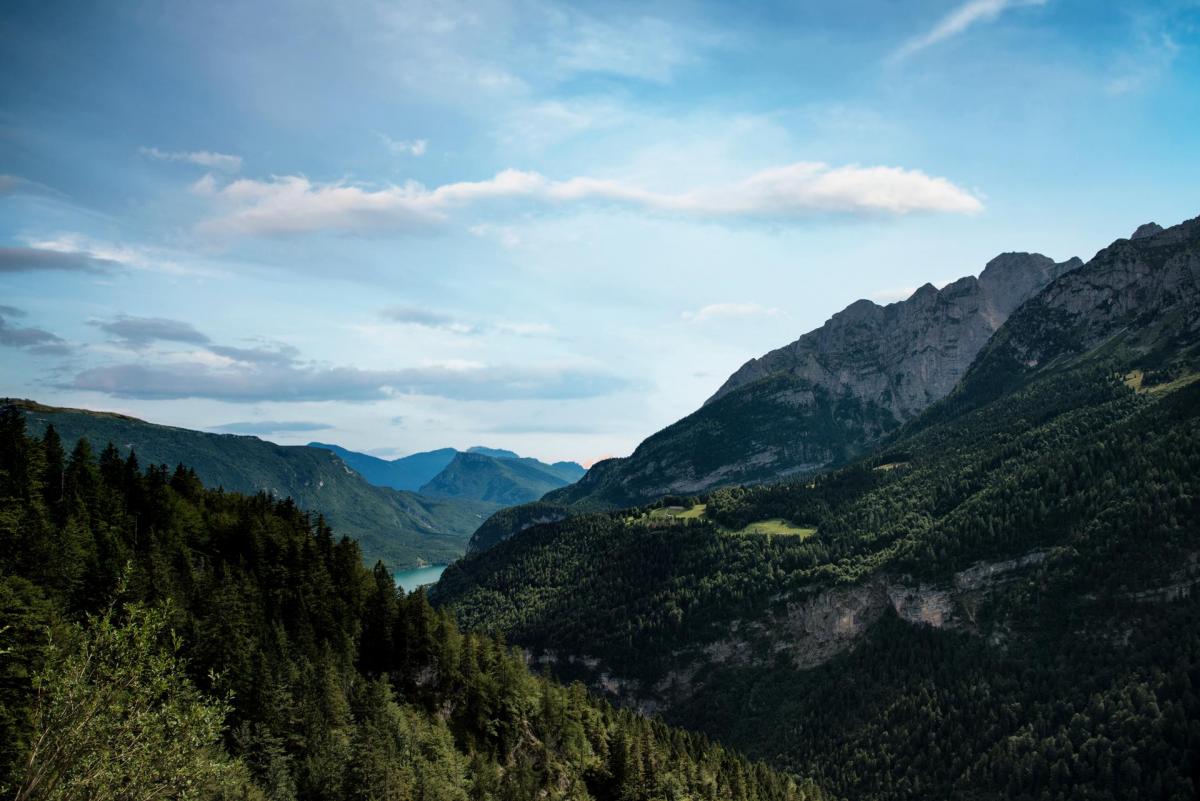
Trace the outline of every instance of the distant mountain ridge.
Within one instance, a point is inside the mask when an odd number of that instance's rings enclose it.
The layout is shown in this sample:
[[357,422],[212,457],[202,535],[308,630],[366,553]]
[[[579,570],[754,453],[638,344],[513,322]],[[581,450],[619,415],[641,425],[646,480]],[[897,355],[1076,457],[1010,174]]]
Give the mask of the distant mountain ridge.
[[583,476],[587,470],[577,463],[566,461],[549,464],[530,457],[522,457],[510,450],[474,446],[465,451],[448,448],[413,454],[390,461],[330,444],[312,442],[307,446],[334,452],[372,484],[413,491],[432,497],[457,498],[509,505],[534,501],[549,491],[568,485]]
[[506,459],[519,460],[557,476],[567,483],[571,483],[580,479],[586,472],[586,468],[574,461],[560,461],[552,463],[546,463],[532,457],[523,457],[510,450],[489,448],[482,446],[474,446],[467,449],[466,453],[480,454],[499,459]]
[[392,569],[451,561],[465,551],[467,540],[482,521],[498,508],[496,504],[460,499],[432,498],[372,485],[333,452],[301,446],[280,446],[252,436],[209,433],[155,424],[120,414],[45,406],[31,401],[0,401],[13,404],[23,410],[31,434],[40,435],[52,423],[69,447],[85,436],[98,451],[111,441],[125,457],[133,449],[142,465],[163,463],[173,466],[181,463],[193,467],[206,486],[253,494],[262,491],[279,498],[291,497],[303,508],[322,513],[337,530],[358,539],[367,561],[384,560]]
[[759,482],[826,469],[857,457],[876,441],[949,393],[991,336],[1018,306],[1053,280],[1083,265],[1077,257],[1060,263],[1037,253],[1005,253],[991,260],[979,277],[965,276],[940,290],[927,283],[906,300],[882,306],[865,299],[855,302],[815,330],[740,367],[698,411],[644,440],[630,457],[599,462],[578,483],[543,497],[546,503],[584,509],[607,509],[644,503],[669,494],[692,494],[723,486]]
[[565,486],[569,483],[551,466],[532,459],[492,457],[481,452],[459,452],[446,468],[420,489],[421,494],[434,497],[467,498],[501,504],[507,506],[535,501],[551,490]]
[[334,444],[310,442],[307,447],[323,449],[334,452],[372,484],[401,490],[416,491],[446,467],[458,452],[452,447],[417,453],[391,460],[387,460],[367,454],[350,450]]

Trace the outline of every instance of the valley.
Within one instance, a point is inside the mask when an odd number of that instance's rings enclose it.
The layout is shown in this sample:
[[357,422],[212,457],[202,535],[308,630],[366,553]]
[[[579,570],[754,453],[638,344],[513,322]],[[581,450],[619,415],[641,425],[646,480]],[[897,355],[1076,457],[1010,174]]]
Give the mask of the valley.
[[0,801],[1200,801],[1200,0],[814,0],[800,3],[390,0],[57,2],[10,0],[0,7],[0,519]]

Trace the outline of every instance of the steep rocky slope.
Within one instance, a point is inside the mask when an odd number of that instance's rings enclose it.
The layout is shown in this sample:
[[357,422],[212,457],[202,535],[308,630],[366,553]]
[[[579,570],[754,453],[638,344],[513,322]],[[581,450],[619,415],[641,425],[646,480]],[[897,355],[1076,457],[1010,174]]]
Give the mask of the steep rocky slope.
[[950,392],[981,348],[1016,308],[1054,279],[1082,265],[1077,258],[1059,264],[1039,254],[1007,253],[992,259],[978,278],[968,275],[939,290],[928,283],[904,301],[882,306],[867,300],[858,301],[791,344],[746,363],[698,411],[644,441],[629,458],[601,461],[577,484],[544,497],[546,502],[586,509],[612,508],[646,502],[667,494],[695,494],[715,487],[757,482],[817,471],[855,458],[875,442]]
[[[1200,385],[1200,219],[1162,231],[1147,228],[1100,251],[1087,265],[1059,277],[1010,316],[949,395],[882,440],[873,456],[808,480],[711,491],[683,516],[659,507],[586,514],[538,525],[450,567],[433,593],[469,626],[505,632],[563,678],[578,678],[622,701],[696,727],[773,762],[817,777],[842,796],[870,799],[1056,797],[1050,786],[1073,787],[1078,798],[1192,797],[1200,783],[1188,732],[1200,715]],[[794,534],[748,533],[747,523],[789,523]]]

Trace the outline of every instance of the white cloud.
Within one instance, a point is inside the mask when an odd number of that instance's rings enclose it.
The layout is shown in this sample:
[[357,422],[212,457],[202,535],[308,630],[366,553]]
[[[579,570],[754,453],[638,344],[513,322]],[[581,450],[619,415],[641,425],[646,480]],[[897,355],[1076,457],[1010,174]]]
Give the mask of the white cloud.
[[424,366],[384,370],[369,370],[346,366],[332,367],[303,363],[220,366],[201,360],[182,360],[188,354],[175,354],[176,361],[163,364],[122,364],[88,369],[76,375],[64,388],[100,392],[117,397],[161,400],[185,398],[205,398],[230,402],[372,401],[406,395],[415,395],[469,401],[502,401],[524,399],[566,400],[604,396],[627,388],[628,381],[611,374],[572,367],[544,366],[537,367],[491,366],[465,361],[451,361]]
[[691,323],[703,323],[716,319],[739,318],[749,318],[779,315],[779,308],[767,307],[754,303],[718,303],[707,305],[695,311],[685,311],[681,314],[681,318]]
[[652,191],[618,181],[581,177],[555,182],[536,172],[507,169],[487,180],[451,183],[431,189],[415,182],[375,189],[345,182],[315,183],[303,176],[276,176],[266,180],[240,179],[219,188],[204,187],[224,207],[223,214],[203,222],[200,229],[213,233],[257,236],[290,235],[319,231],[409,230],[425,228],[444,222],[452,210],[491,201],[521,199],[556,205],[600,202],[652,212],[722,220],[793,220],[833,214],[866,215],[902,215],[920,212],[977,213],[984,207],[978,197],[943,178],[899,167],[847,165],[835,168],[821,162],[802,162],[761,170],[738,182],[673,193]]
[[893,59],[902,60],[931,46],[961,34],[976,23],[993,21],[1007,10],[1020,7],[1045,5],[1049,0],[968,0],[940,19],[929,31],[906,42],[893,54]]
[[423,156],[427,151],[428,141],[424,139],[406,140],[396,140],[383,133],[377,133],[377,135],[391,153],[399,155]]
[[139,153],[146,157],[162,161],[191,163],[211,169],[216,169],[226,172],[235,173],[241,171],[243,160],[238,156],[206,151],[163,151],[155,147],[144,147],[139,147]]
[[32,248],[49,251],[66,256],[89,259],[101,264],[180,275],[207,275],[207,270],[184,265],[173,257],[159,251],[126,245],[102,242],[74,233],[65,233],[48,239],[40,240],[28,240],[27,244]]

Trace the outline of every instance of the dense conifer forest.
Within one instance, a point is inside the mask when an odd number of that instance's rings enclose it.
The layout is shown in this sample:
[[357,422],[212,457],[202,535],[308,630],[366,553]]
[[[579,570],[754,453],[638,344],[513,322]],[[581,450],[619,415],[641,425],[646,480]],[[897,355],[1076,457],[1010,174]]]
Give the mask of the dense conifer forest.
[[39,439],[27,436],[19,410],[0,412],[0,789],[20,800],[83,798],[405,799],[656,798],[804,799],[824,797],[812,784],[792,779],[696,736],[592,699],[580,684],[563,686],[529,673],[521,656],[495,637],[460,631],[448,612],[435,612],[422,593],[400,593],[384,565],[366,571],[357,545],[288,501],[208,490],[186,466],[140,465],[135,454],[123,459],[111,444],[96,454],[85,439],[67,449],[52,427]]
[[[700,518],[662,517],[651,508],[585,515],[533,528],[449,568],[433,597],[456,611],[465,626],[506,633],[518,643],[556,655],[585,655],[632,683],[634,696],[665,705],[669,721],[716,733],[758,757],[817,778],[829,791],[852,798],[1192,798],[1200,765],[1200,607],[1191,595],[1198,579],[1196,542],[1200,517],[1200,384],[1186,354],[1157,372],[1131,374],[1119,359],[1091,359],[1039,378],[991,403],[972,402],[970,384],[868,459],[813,480],[717,491],[703,498],[666,498],[656,507],[706,505]],[[953,588],[957,571],[1028,554],[1032,563],[972,598],[971,619],[940,631],[886,616],[851,650],[807,670],[793,663],[786,650],[790,611],[823,593],[875,581],[910,587]],[[732,533],[753,521],[779,518],[817,531],[809,537]],[[595,680],[581,662],[558,658],[558,674]],[[735,659],[713,657],[722,644],[741,639],[745,651]]]

